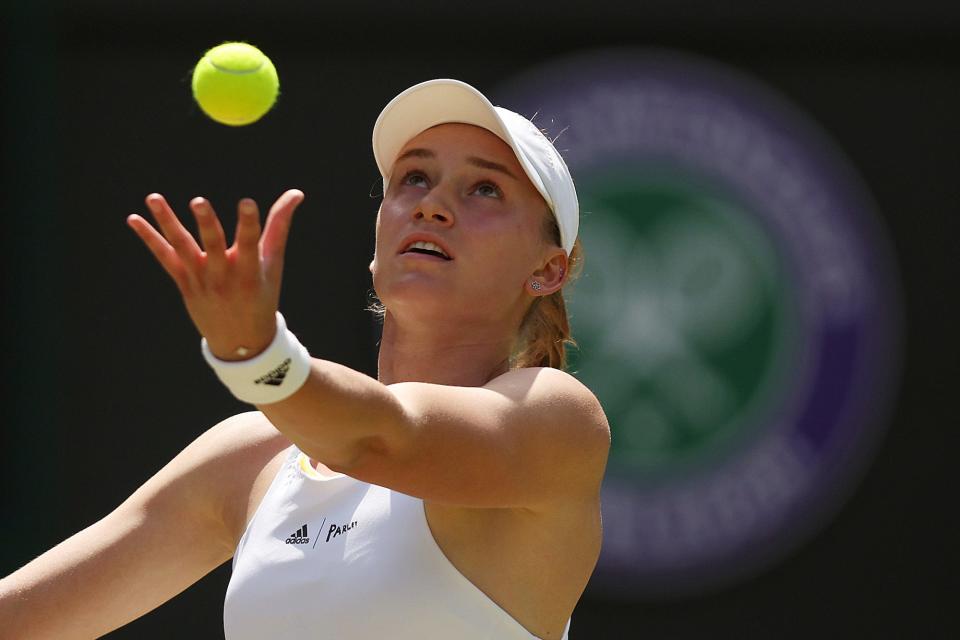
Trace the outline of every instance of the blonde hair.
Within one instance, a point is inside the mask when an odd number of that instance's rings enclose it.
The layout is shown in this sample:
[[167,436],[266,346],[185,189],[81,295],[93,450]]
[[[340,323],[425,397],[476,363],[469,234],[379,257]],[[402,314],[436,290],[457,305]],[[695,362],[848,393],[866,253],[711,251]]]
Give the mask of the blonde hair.
[[[579,237],[575,241],[568,258],[567,268],[562,288],[546,296],[539,296],[534,299],[521,322],[517,341],[510,359],[510,369],[530,367],[549,367],[565,370],[567,366],[566,345],[578,347],[572,335],[563,294],[564,289],[580,276],[583,266],[583,250]],[[560,230],[553,213],[548,210],[542,228],[546,238],[557,246],[561,246]]]
[[[583,249],[578,236],[570,252],[563,285],[560,289],[549,295],[535,297],[521,321],[516,340],[509,359],[510,369],[533,367],[548,367],[565,370],[567,366],[566,344],[577,348],[577,344],[572,335],[562,290],[579,277],[583,267]],[[541,228],[545,240],[561,247],[560,229],[552,212],[548,208]],[[376,296],[375,290],[371,288],[369,294],[370,302],[367,308],[382,324],[386,309]]]

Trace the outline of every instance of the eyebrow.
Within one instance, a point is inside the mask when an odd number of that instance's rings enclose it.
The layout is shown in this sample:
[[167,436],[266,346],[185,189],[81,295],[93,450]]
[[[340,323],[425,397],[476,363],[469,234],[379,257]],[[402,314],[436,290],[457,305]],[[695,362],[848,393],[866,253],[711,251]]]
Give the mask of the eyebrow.
[[397,158],[396,163],[411,157],[428,158],[435,158],[436,154],[428,149],[418,148],[414,148],[408,150]]
[[[500,172],[516,180],[520,180],[517,176],[505,166],[501,164],[475,156],[471,156],[466,159],[469,164],[482,168]],[[397,158],[396,163],[411,157],[430,159],[436,158],[436,154],[431,150],[423,148],[412,148],[403,153]]]
[[472,156],[467,158],[467,161],[471,164],[483,168],[500,172],[516,180],[518,180],[517,176],[504,165],[477,157]]

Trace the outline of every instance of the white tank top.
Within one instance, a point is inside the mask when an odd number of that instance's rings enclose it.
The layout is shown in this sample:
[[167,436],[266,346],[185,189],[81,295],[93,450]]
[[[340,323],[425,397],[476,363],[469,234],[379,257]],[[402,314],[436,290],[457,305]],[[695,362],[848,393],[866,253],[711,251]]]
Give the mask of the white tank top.
[[[224,606],[224,627],[226,640],[306,640],[323,637],[338,640],[402,639],[529,640],[535,637],[465,577],[449,561],[434,540],[427,523],[422,500],[343,475],[323,477],[310,466],[307,456],[291,445],[280,468],[237,546]],[[562,639],[568,638],[569,619]]]

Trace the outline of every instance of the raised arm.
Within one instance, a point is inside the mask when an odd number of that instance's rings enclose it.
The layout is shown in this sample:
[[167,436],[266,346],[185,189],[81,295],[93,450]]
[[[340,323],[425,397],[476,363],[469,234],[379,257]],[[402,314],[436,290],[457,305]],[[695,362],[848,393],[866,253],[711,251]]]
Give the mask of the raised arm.
[[610,441],[609,425],[598,401],[589,390],[569,374],[552,368],[527,368],[509,372],[478,388],[411,382],[386,385],[336,363],[313,358],[310,376],[302,388],[286,400],[260,407],[266,416],[305,452],[334,469],[356,478],[439,503],[469,507],[521,507],[536,510],[556,503],[596,497],[605,467]]
[[[304,385],[286,398],[258,406],[278,429],[308,455],[354,477],[432,501],[467,507],[536,507],[559,501],[596,499],[610,446],[609,424],[596,397],[572,376],[555,369],[531,368],[509,372],[478,388],[408,382],[389,386],[338,363],[312,358]],[[272,207],[261,234],[257,207],[252,200],[240,201],[235,242],[228,249],[223,230],[209,202],[199,197],[191,202],[203,248],[194,240],[159,193],[147,196],[147,204],[159,227],[159,232],[138,215],[130,216],[129,223],[178,286],[188,311],[213,356],[221,361],[250,358],[268,349],[277,333],[276,314],[282,274],[283,255],[293,213],[304,197],[300,191],[289,190]]]
[[199,437],[108,515],[53,548],[0,581],[0,637],[56,640],[96,638],[139,617],[173,597],[231,557],[242,526],[245,498],[259,469],[287,443],[257,412],[228,418]]

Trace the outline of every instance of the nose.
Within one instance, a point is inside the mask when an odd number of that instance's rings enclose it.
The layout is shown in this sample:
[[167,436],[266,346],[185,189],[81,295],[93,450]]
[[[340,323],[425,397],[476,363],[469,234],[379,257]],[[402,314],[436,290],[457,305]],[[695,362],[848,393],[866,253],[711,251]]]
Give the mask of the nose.
[[451,208],[446,205],[438,190],[434,188],[429,191],[419,202],[413,211],[413,215],[414,219],[425,219],[443,224],[447,226],[453,224],[454,218]]

